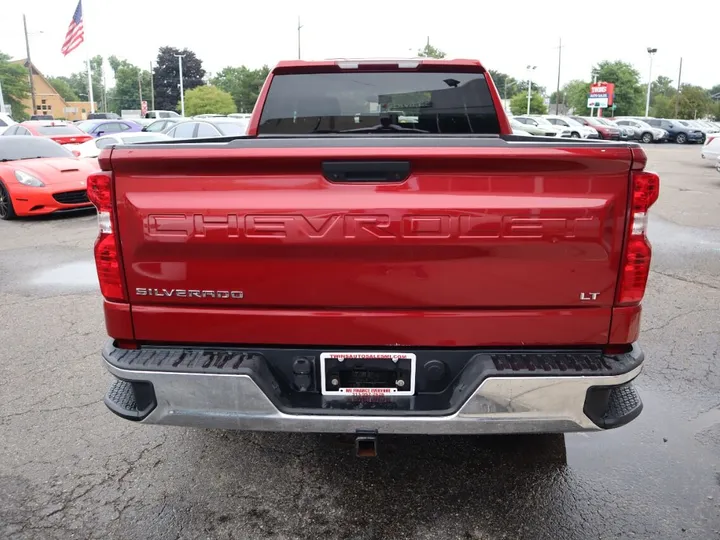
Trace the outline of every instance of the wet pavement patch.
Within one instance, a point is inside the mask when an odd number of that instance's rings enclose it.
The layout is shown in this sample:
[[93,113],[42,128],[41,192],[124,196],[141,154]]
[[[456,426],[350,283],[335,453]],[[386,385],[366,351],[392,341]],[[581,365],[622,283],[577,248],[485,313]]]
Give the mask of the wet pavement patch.
[[30,280],[30,284],[38,286],[47,286],[71,289],[79,289],[98,288],[97,272],[93,261],[83,261],[65,264],[45,269],[35,274]]

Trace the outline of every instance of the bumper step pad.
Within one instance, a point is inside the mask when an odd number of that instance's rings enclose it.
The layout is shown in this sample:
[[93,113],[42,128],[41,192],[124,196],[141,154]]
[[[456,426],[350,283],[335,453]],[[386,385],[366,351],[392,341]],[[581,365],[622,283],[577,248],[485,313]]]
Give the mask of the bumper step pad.
[[118,379],[114,379],[105,397],[104,402],[109,409],[120,417],[130,420],[141,420],[147,416],[155,407],[155,401],[154,392],[151,384],[146,382],[132,382]]
[[584,410],[585,414],[598,426],[605,429],[615,428],[626,424],[633,420],[641,413],[643,405],[637,390],[631,381],[622,385],[611,387],[597,387],[589,388]]

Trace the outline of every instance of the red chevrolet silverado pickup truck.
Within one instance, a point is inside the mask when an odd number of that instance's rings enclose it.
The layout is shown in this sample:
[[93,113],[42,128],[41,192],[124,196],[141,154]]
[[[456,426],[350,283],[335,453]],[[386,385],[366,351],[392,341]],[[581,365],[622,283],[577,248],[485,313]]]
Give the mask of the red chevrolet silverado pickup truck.
[[105,149],[99,159],[102,171],[89,177],[88,192],[100,215],[95,255],[109,339],[101,355],[114,380],[104,401],[120,417],[144,423],[252,430],[327,432],[357,434],[471,434],[600,430],[627,424],[643,407],[633,382],[640,372],[644,356],[636,343],[652,251],[645,234],[648,209],[659,196],[659,176],[645,170],[646,155],[638,144],[513,136],[490,75],[477,60],[410,60],[283,61],[267,77],[246,136],[141,144]]

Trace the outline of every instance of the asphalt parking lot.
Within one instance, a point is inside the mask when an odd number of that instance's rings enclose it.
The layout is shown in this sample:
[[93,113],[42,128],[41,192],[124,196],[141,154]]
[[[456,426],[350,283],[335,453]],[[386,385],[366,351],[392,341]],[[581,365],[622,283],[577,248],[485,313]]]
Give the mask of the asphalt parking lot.
[[648,359],[638,383],[646,407],[641,417],[626,427],[603,433],[542,437],[409,437],[383,439],[378,460],[356,460],[349,440],[331,436],[241,433],[136,425],[113,416],[101,402],[110,378],[100,364],[99,350],[106,336],[91,251],[97,228],[94,213],[0,223],[0,539],[78,538],[131,539],[255,538],[372,540],[391,539],[582,539],[601,538],[704,539],[720,537],[720,175],[701,158],[698,146],[648,146],[650,168],[662,174],[662,194],[650,221],[650,236],[654,246],[653,270],[646,299],[641,340]]

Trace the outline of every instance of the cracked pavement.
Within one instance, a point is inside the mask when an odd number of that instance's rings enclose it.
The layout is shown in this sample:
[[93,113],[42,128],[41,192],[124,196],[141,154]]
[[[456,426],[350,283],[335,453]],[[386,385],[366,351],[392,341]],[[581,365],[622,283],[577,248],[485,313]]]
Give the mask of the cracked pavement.
[[241,433],[139,425],[118,419],[101,402],[110,379],[99,362],[105,332],[91,252],[96,230],[94,213],[0,224],[0,539],[194,539],[198,538],[379,540],[384,539],[557,540],[605,538],[720,539],[720,212],[720,175],[699,157],[698,146],[648,146],[650,168],[662,174],[662,194],[651,215],[650,234],[654,247],[653,269],[646,298],[641,341],[648,359],[638,383],[645,406],[642,416],[626,427],[603,433],[539,437],[390,437],[381,441],[380,459],[357,460],[349,438],[323,435]]

